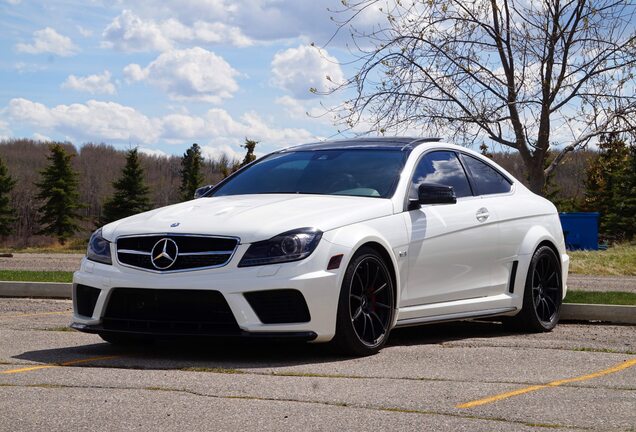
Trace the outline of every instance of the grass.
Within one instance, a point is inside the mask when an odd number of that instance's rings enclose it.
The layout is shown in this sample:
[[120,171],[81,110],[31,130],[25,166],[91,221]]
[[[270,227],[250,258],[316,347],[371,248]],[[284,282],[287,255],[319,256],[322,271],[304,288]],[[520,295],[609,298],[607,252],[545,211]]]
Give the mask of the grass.
[[21,270],[0,270],[0,280],[5,281],[17,281],[40,282],[64,282],[68,283],[72,282],[72,278],[73,272],[65,271],[43,271]]
[[88,241],[88,237],[84,238],[71,239],[63,245],[58,242],[51,243],[45,246],[14,247],[0,247],[0,253],[66,253],[68,254],[85,253]]
[[571,259],[570,267],[569,269],[570,273],[603,276],[636,276],[636,244],[620,244],[611,247],[604,251],[569,251],[568,253]]
[[606,292],[569,291],[568,291],[566,298],[564,300],[565,303],[601,304],[624,305],[636,305],[636,294],[628,292],[618,292],[614,291]]

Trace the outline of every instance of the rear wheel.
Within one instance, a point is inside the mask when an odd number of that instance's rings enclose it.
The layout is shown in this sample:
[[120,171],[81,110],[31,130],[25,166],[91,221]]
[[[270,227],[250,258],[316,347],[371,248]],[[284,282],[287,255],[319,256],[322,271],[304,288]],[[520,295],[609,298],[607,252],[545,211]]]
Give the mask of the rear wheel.
[[394,289],[392,279],[386,264],[380,254],[372,248],[363,247],[355,254],[347,268],[341,289],[338,309],[335,342],[341,352],[351,355],[364,356],[377,353],[386,342],[389,334],[394,311]]
[[537,332],[550,331],[558,324],[562,301],[562,285],[560,261],[554,251],[549,246],[542,246],[535,252],[530,263],[526,281],[522,311],[511,320],[514,326],[522,330]]

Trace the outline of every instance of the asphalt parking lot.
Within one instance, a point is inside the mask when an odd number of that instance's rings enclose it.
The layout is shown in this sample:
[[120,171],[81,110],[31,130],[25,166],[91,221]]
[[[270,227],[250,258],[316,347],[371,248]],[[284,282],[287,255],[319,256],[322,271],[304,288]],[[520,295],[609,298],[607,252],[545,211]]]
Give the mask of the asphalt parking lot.
[[118,348],[102,342],[99,337],[67,330],[72,302],[65,300],[2,299],[0,308],[0,430],[261,430],[456,430],[481,431],[540,430],[636,430],[636,327],[580,324],[561,324],[552,334],[507,334],[500,324],[484,322],[459,323],[395,330],[386,348],[377,356],[353,359],[340,357],[321,345],[239,344],[200,341],[184,343],[164,342],[145,348]]

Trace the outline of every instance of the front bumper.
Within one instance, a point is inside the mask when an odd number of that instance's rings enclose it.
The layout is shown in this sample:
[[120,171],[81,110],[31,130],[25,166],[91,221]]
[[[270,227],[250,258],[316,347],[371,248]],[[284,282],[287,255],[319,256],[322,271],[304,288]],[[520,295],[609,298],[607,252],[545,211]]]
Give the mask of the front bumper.
[[[142,330],[123,331],[105,329],[103,323],[104,315],[115,288],[131,288],[165,290],[212,290],[221,293],[238,325],[238,333],[226,334],[214,332],[214,336],[241,336],[257,338],[261,337],[304,340],[319,342],[329,341],[335,335],[335,324],[341,283],[347,257],[346,250],[323,239],[311,256],[302,261],[266,266],[239,268],[237,264],[249,245],[240,245],[231,261],[225,267],[169,274],[159,274],[121,266],[114,259],[113,266],[83,260],[79,271],[74,274],[74,313],[71,327],[84,332],[95,333],[118,332],[144,334]],[[309,310],[309,321],[296,323],[272,324],[263,323],[246,298],[245,293],[282,289],[296,290],[302,294]],[[76,291],[78,284],[99,289],[91,316],[79,314]],[[342,253],[346,255],[339,269],[327,271],[327,265],[331,256]],[[180,331],[168,330],[159,334],[170,336],[181,336]]]

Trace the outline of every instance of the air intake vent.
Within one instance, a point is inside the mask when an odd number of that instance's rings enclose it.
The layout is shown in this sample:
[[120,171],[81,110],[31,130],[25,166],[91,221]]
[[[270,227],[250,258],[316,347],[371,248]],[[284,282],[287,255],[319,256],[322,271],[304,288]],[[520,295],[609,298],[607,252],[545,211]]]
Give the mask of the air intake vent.
[[172,335],[236,335],[241,331],[223,295],[219,291],[202,290],[115,288],[111,293],[103,320],[104,330],[138,332],[143,333]]
[[310,321],[310,314],[305,300],[302,294],[298,290],[290,289],[279,289],[244,293],[244,296],[254,310],[261,322],[265,324],[301,323]]
[[160,272],[170,272],[220,267],[226,265],[233,255],[239,242],[237,238],[189,235],[159,234],[139,236],[121,237],[117,240],[117,257],[120,264],[131,267]]
[[97,300],[101,291],[100,289],[84,285],[78,284],[75,287],[75,302],[77,309],[77,314],[87,317],[92,317]]

